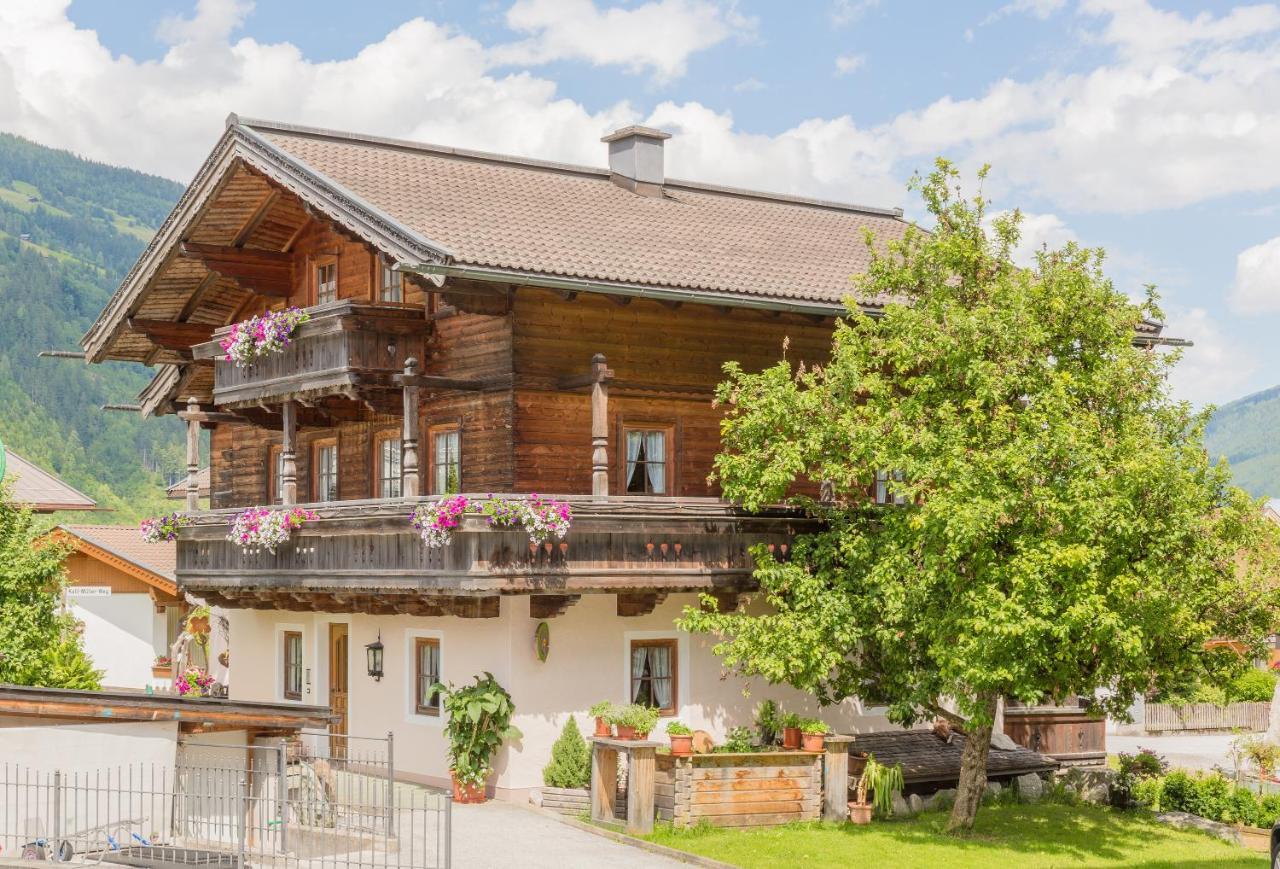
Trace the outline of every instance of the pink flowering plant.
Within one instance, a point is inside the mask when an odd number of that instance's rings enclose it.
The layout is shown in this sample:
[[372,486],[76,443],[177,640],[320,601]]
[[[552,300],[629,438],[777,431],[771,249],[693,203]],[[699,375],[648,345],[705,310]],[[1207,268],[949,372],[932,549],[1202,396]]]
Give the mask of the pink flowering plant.
[[254,507],[244,510],[233,518],[227,539],[238,544],[243,549],[263,549],[274,554],[277,548],[289,540],[293,531],[302,527],[306,522],[318,520],[318,513],[299,507],[282,510],[273,510],[266,508]]
[[174,686],[179,695],[211,696],[215,680],[210,674],[197,667],[189,667],[175,678]]
[[246,367],[261,357],[280,352],[289,345],[292,334],[298,325],[309,320],[309,314],[296,307],[292,307],[285,310],[270,312],[233,325],[227,335],[219,342],[225,354],[224,361],[234,361],[239,367]]
[[141,539],[147,543],[171,542],[177,539],[179,529],[189,524],[190,519],[179,512],[175,512],[164,516],[146,519],[141,522],[139,528]]
[[450,543],[452,532],[459,526],[462,516],[469,507],[469,500],[463,495],[454,495],[430,504],[417,507],[411,515],[412,526],[419,532],[425,545],[431,548],[440,548]]

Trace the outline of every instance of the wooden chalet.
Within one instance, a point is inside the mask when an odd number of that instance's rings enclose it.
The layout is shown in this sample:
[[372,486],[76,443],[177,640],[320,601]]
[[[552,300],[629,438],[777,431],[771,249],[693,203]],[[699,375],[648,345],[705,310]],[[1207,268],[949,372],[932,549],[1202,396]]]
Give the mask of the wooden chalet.
[[[902,212],[670,179],[664,173],[665,132],[634,126],[606,136],[608,168],[576,166],[232,117],[207,161],[83,341],[89,361],[132,360],[157,370],[140,399],[144,414],[176,414],[189,423],[188,525],[179,536],[175,574],[180,588],[230,610],[237,660],[261,660],[262,674],[236,667],[231,695],[328,701],[359,730],[357,703],[368,703],[410,727],[438,722],[438,707],[416,687],[441,674],[458,682],[490,669],[536,717],[498,788],[530,787],[563,718],[599,699],[644,700],[716,732],[747,721],[752,704],[720,679],[718,663],[703,641],[676,631],[672,621],[704,591],[731,605],[752,586],[749,547],[762,542],[783,553],[810,520],[787,509],[747,515],[723,500],[710,477],[722,413],[711,401],[727,360],[757,370],[780,359],[821,361],[854,275],[867,266],[864,229],[884,241],[904,233]],[[531,546],[527,535],[467,515],[448,547],[427,549],[407,518],[415,505],[452,492],[517,496],[547,492],[572,504],[574,524],[564,541]],[[245,368],[225,360],[219,341],[235,322],[290,305],[310,313],[285,350]],[[247,552],[226,538],[229,520],[248,506],[297,503],[320,514],[277,552]],[[359,648],[376,640],[386,645],[387,676],[365,680]],[[199,510],[199,433],[210,436],[209,510]],[[532,656],[528,632],[544,619],[553,629],[545,665]],[[407,765],[441,775],[437,733]],[[851,705],[849,722],[883,721]],[[1139,339],[1159,341],[1158,324]]]

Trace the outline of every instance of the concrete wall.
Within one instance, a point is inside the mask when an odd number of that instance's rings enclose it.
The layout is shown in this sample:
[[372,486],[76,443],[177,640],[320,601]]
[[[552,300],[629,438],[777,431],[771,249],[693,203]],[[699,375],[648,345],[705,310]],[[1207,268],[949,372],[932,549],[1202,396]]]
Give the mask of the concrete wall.
[[[772,698],[789,711],[820,716],[839,732],[864,732],[891,726],[880,709],[865,709],[856,700],[821,711],[810,697],[791,689],[724,676],[720,661],[711,653],[712,638],[680,632],[673,625],[685,605],[696,603],[696,595],[672,595],[647,617],[619,618],[614,595],[585,595],[563,615],[549,620],[551,644],[547,662],[536,659],[533,634],[538,621],[529,617],[528,597],[503,597],[498,619],[427,618],[229,610],[234,641],[231,697],[248,700],[282,700],[281,636],[284,630],[302,630],[304,648],[304,703],[328,703],[327,623],[338,620],[350,624],[349,699],[351,734],[373,736],[394,732],[397,773],[440,784],[449,776],[441,720],[413,713],[412,650],[415,635],[440,638],[442,680],[460,685],[487,670],[512,694],[517,712],[514,722],[524,738],[504,748],[496,760],[494,782],[500,793],[542,786],[541,769],[549,760],[550,748],[571,713],[585,734],[590,732],[587,709],[600,700],[626,703],[629,678],[628,650],[631,639],[670,637],[678,639],[679,718],[691,727],[709,730],[718,741],[731,726],[752,726],[754,709],[762,699]],[[385,647],[384,678],[376,682],[367,675],[365,647],[380,634]]]
[[114,593],[99,597],[69,597],[68,602],[73,616],[84,623],[84,646],[96,667],[104,671],[103,687],[145,688],[149,684],[167,684],[167,680],[152,679],[151,666],[157,655],[165,652],[165,616],[156,614],[154,603],[147,593]]

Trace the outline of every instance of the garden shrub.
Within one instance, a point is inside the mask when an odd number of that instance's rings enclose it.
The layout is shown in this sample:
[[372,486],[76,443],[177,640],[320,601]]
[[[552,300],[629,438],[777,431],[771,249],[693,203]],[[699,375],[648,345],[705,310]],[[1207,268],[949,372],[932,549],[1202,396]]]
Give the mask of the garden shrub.
[[1147,778],[1135,783],[1133,791],[1134,800],[1139,805],[1152,811],[1181,811],[1224,823],[1240,823],[1250,826],[1269,828],[1280,818],[1280,794],[1259,795],[1249,788],[1234,786],[1231,781],[1218,773],[1191,775],[1179,769],[1161,778]]
[[1226,692],[1228,702],[1266,702],[1272,699],[1277,677],[1275,673],[1265,670],[1251,668],[1238,676],[1227,685]]
[[1199,815],[1199,799],[1198,790],[1195,780],[1184,771],[1179,770],[1171,773],[1164,778],[1161,803],[1164,811],[1181,811]]
[[591,756],[585,741],[580,733],[575,718],[571,715],[565,724],[559,737],[553,745],[550,762],[543,770],[544,784],[549,787],[566,788],[584,788],[588,786],[590,779]]

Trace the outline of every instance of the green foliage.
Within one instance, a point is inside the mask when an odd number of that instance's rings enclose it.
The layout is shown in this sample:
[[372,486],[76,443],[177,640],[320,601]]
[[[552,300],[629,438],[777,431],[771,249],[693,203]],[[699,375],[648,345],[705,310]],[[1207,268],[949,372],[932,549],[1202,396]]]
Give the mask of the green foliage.
[[89,366],[76,361],[36,358],[41,349],[74,349],[180,193],[180,184],[130,171],[103,166],[0,133],[0,297],[5,311],[0,323],[0,436],[12,449],[94,498],[109,513],[96,515],[95,521],[131,521],[168,511],[162,486],[186,463],[177,419],[145,420],[134,414],[101,411],[103,403],[131,403],[154,372],[120,363]]
[[1164,758],[1149,748],[1140,748],[1136,754],[1120,753],[1117,759],[1117,769],[1111,790],[1113,804],[1121,808],[1129,807],[1137,801],[1137,793],[1141,784],[1160,777],[1167,771],[1168,765]]
[[820,735],[824,735],[829,732],[828,725],[820,719],[812,718],[807,719],[803,719],[799,725],[802,733],[812,735],[816,734]]
[[716,747],[716,752],[723,753],[745,753],[757,751],[757,747],[753,744],[751,731],[746,726],[739,726],[730,729],[727,733],[725,742],[721,745]]
[[521,738],[521,732],[510,723],[514,710],[510,695],[496,681],[491,673],[485,672],[483,678],[477,676],[473,685],[457,688],[437,682],[432,689],[441,695],[448,719],[444,733],[449,742],[448,753],[451,771],[461,784],[482,785],[492,772],[492,759],[504,741]]
[[30,512],[13,505],[8,487],[0,484],[0,683],[54,687],[94,689],[99,687],[101,673],[95,670],[83,650],[74,621],[60,612],[59,597],[65,583],[64,561],[69,549],[66,545],[46,539],[39,540]]
[[1271,700],[1278,675],[1271,671],[1261,670],[1248,665],[1233,652],[1226,655],[1218,678],[1213,681],[1197,677],[1186,683],[1174,686],[1158,694],[1157,701],[1174,705],[1185,705],[1193,703],[1210,703],[1221,706],[1235,702],[1266,702]]
[[755,722],[761,746],[771,746],[777,742],[783,725],[784,717],[776,703],[772,700],[766,699],[759,706],[755,715]]
[[1278,675],[1273,671],[1250,668],[1231,681],[1227,686],[1226,693],[1229,702],[1267,702],[1272,699]]
[[802,719],[798,713],[790,712],[792,713],[786,713],[781,716],[781,724],[783,728],[799,728]]
[[673,720],[667,724],[665,730],[668,735],[679,736],[685,736],[692,735],[692,730],[688,726],[677,720]]
[[589,715],[593,718],[602,718],[609,719],[614,707],[611,701],[600,701],[589,708]]
[[902,769],[900,765],[887,766],[878,762],[873,755],[869,755],[857,785],[856,792],[858,802],[866,804],[869,793],[875,813],[882,817],[889,817],[892,813],[893,796],[904,788]]
[[[858,694],[903,724],[930,717],[950,697],[975,728],[991,726],[998,696],[1034,703],[1046,696],[1099,697],[1095,711],[1123,716],[1135,695],[1207,671],[1204,643],[1217,635],[1243,639],[1253,652],[1274,625],[1275,591],[1259,577],[1274,574],[1277,533],[1245,493],[1231,487],[1228,468],[1210,465],[1201,444],[1206,416],[1168,397],[1168,375],[1178,356],[1133,346],[1135,330],[1146,319],[1161,319],[1154,295],[1135,305],[1103,275],[1103,253],[1074,245],[1040,253],[1031,269],[1016,267],[1009,254],[1021,237],[1017,211],[988,219],[983,197],[960,198],[957,170],[943,160],[919,188],[936,225],[931,233],[909,228],[901,242],[869,243],[871,265],[857,286],[858,296],[894,298],[875,319],[854,310],[837,326],[829,360],[818,365],[785,361],[755,374],[731,362],[717,396],[726,409],[715,470],[725,494],[754,510],[789,498],[827,521],[823,530],[799,538],[785,562],[757,547],[755,576],[771,609],[758,615],[685,609],[681,627],[718,636],[715,650],[732,670],[810,691],[825,705]],[[888,471],[895,507],[872,503],[877,473]],[[831,496],[821,504],[791,493],[819,480]],[[972,814],[952,816],[957,826],[972,825]]]
[[1135,786],[1134,795],[1138,804],[1153,811],[1183,811],[1216,821],[1227,823],[1239,823],[1257,827],[1270,827],[1280,819],[1280,794],[1260,795],[1247,788],[1236,786],[1220,773],[1192,774],[1179,770],[1165,776],[1146,779]]
[[1217,408],[1205,429],[1205,444],[1211,458],[1225,458],[1230,464],[1234,482],[1256,497],[1280,497],[1280,452],[1274,433],[1280,429],[1280,386],[1233,401]]
[[590,778],[591,755],[588,747],[579,730],[575,718],[571,715],[564,725],[562,732],[552,747],[550,763],[543,769],[544,784],[550,787],[565,788],[584,788],[589,784]]
[[656,725],[661,714],[658,709],[640,704],[630,704],[625,706],[614,708],[609,719],[613,724],[634,729],[638,733],[648,734]]

